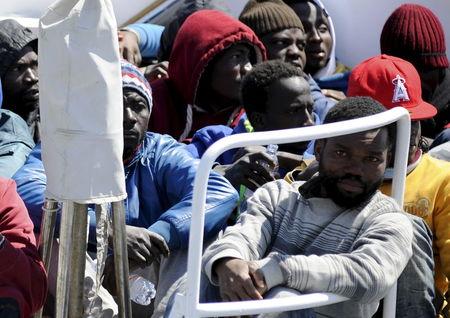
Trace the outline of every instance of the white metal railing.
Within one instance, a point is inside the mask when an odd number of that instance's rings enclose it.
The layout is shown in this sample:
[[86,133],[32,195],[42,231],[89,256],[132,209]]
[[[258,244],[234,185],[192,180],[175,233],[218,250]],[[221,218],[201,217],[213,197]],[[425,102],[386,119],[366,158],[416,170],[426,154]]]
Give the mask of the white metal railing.
[[[207,182],[213,163],[218,156],[229,149],[253,145],[280,144],[326,138],[374,129],[397,122],[397,133],[392,196],[402,207],[410,137],[410,118],[408,113],[404,108],[398,107],[376,115],[363,118],[323,125],[302,128],[234,135],[222,139],[213,144],[204,154],[199,164],[194,185],[194,194],[192,208],[193,213],[190,232],[187,274],[187,285],[186,295],[177,294],[171,316],[191,318],[217,316],[248,315],[263,313],[288,311],[322,306],[345,301],[346,297],[329,293],[317,293],[285,298],[232,302],[208,303],[199,303],[202,249],[203,243],[204,214]],[[396,283],[384,299],[383,318],[394,318],[396,306]]]

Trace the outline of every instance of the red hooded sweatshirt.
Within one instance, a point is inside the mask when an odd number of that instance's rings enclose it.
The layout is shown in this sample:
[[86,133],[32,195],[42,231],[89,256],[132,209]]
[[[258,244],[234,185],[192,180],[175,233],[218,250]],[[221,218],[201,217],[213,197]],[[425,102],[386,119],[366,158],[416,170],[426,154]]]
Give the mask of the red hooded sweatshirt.
[[47,277],[36,247],[35,237],[33,233],[33,224],[30,219],[26,207],[16,191],[16,186],[13,180],[0,179],[0,232],[5,238],[4,244],[0,249],[0,298],[12,298],[16,300],[19,306],[22,318],[28,318],[36,311],[43,306],[47,291]]
[[[214,10],[201,10],[188,17],[181,27],[176,37],[169,61],[169,78],[152,82],[153,107],[149,125],[149,131],[170,135],[179,141],[180,136],[190,137],[199,129],[206,126],[219,124],[228,125],[233,113],[238,113],[240,109],[233,109],[213,114],[199,110],[188,105],[194,105],[195,98],[200,79],[210,61],[225,49],[236,43],[246,43],[254,48],[257,60],[265,59],[265,48],[251,29],[236,19],[222,12]],[[192,117],[188,110],[192,108]]]

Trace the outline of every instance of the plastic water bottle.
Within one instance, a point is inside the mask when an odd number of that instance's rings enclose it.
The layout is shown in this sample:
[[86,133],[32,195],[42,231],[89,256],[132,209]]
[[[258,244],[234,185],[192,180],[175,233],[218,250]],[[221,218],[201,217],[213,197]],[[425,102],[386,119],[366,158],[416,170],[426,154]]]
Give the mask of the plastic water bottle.
[[[259,160],[259,164],[269,170],[270,175],[275,178],[278,171],[279,164],[277,154],[278,149],[278,145],[274,144],[269,144],[266,148],[266,152],[275,164],[273,168],[267,161],[263,160]],[[240,195],[238,206],[238,211],[239,215],[246,210],[247,206],[246,201],[249,197],[253,195],[253,191],[241,184],[239,193]]]
[[275,165],[273,169],[271,168],[269,163],[265,161],[261,161],[260,164],[265,167],[269,170],[272,177],[275,177],[279,167],[278,159],[277,154],[278,149],[278,145],[274,144],[268,144],[266,148],[266,154],[268,154],[270,158],[271,158]]
[[142,277],[138,275],[130,275],[129,278],[130,295],[130,299],[137,304],[145,306],[149,305],[156,294],[156,292],[154,284]]

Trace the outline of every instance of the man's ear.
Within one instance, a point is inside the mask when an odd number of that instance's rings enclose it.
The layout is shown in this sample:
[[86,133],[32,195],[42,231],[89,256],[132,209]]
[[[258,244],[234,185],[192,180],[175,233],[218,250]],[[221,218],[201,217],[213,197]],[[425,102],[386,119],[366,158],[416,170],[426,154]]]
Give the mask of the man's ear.
[[391,145],[390,145],[387,150],[386,165],[386,167],[393,167],[394,161],[394,152],[395,150],[393,146]]
[[254,111],[248,115],[249,120],[251,124],[256,131],[259,131],[266,126],[266,116],[265,114],[260,112]]
[[319,139],[315,141],[315,145],[314,150],[316,160],[319,162],[321,158],[321,153],[325,144],[325,140],[323,139]]

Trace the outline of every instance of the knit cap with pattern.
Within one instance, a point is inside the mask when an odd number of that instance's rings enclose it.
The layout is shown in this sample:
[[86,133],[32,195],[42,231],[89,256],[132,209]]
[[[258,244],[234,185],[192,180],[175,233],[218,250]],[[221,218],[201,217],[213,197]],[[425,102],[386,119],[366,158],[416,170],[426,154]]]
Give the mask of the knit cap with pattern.
[[446,53],[446,46],[443,28],[437,16],[429,9],[423,6],[415,4],[403,4],[394,11],[386,21],[381,34],[380,41],[381,53],[399,57],[410,62],[417,68],[447,68],[449,65]]
[[130,63],[124,60],[121,60],[122,83],[122,87],[131,89],[136,91],[140,94],[146,99],[149,109],[151,114],[153,104],[152,101],[152,91],[150,85],[141,71],[137,67]]
[[251,28],[255,33],[260,38],[266,34],[292,28],[298,28],[304,31],[301,21],[294,11],[281,0],[249,0],[245,6],[239,17],[239,20]]

